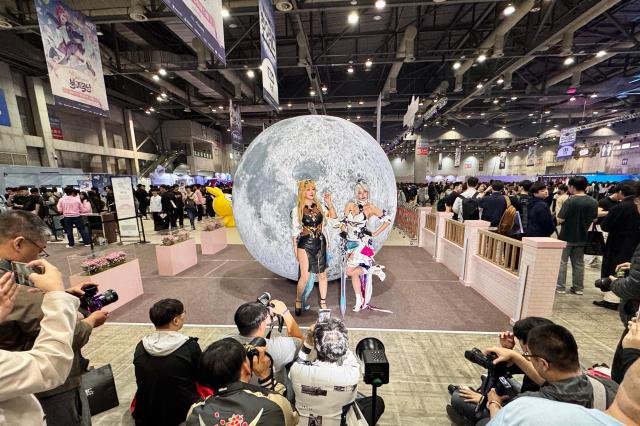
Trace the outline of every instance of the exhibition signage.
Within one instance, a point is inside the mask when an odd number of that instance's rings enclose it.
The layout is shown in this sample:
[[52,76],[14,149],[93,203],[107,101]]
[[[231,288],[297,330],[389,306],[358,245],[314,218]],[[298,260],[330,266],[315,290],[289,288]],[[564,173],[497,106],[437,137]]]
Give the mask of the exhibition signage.
[[607,157],[611,156],[613,145],[609,143],[608,143],[601,146],[600,155],[602,157]]
[[505,151],[499,153],[499,169],[504,169],[506,168],[506,164],[507,152]]
[[424,140],[421,138],[417,140],[416,147],[416,154],[420,156],[424,156],[429,155],[430,149],[428,145],[428,140]]
[[230,115],[230,126],[232,142],[232,148],[237,151],[241,151],[243,143],[242,140],[242,125],[240,107],[238,104],[234,104],[232,100],[230,100],[230,105],[229,109]]
[[419,98],[412,95],[412,100],[408,107],[407,113],[404,116],[403,123],[405,127],[412,127],[414,123],[415,119],[415,115],[416,115],[419,109]]
[[56,116],[50,114],[49,119],[52,136],[53,139],[63,140],[64,139],[61,126],[61,122],[59,118]]
[[113,191],[117,216],[124,219],[118,221],[121,236],[131,236],[138,237],[139,235],[137,216],[133,194],[133,184],[130,176],[124,177],[114,177],[111,178],[111,184]]
[[162,0],[205,45],[214,55],[219,61],[226,65],[224,38],[224,31],[222,13],[222,0]]
[[478,169],[479,171],[483,171],[484,169],[484,157],[482,156],[480,156],[478,160]]
[[381,122],[382,116],[381,118],[382,98],[382,93],[380,93],[377,101],[376,110],[377,121],[376,122],[376,139],[378,143],[379,145],[381,141],[381,139],[380,141],[381,129]]
[[461,162],[461,149],[460,147],[456,147],[454,161],[454,167],[459,167]]
[[574,150],[574,146],[576,139],[576,130],[564,131],[564,129],[561,133],[559,141],[559,148],[556,156],[557,160],[562,160],[572,158]]
[[51,88],[56,104],[108,117],[109,112],[96,27],[85,15],[70,8],[60,0],[36,0],[36,7],[48,71]]
[[438,170],[442,170],[443,162],[443,153],[439,153],[438,158]]
[[5,126],[11,126],[11,124],[7,105],[5,97],[4,90],[0,88],[0,125]]
[[526,165],[529,166],[534,166],[536,161],[537,155],[537,148],[534,146],[530,146],[528,149],[526,160]]
[[262,74],[263,96],[273,107],[277,109],[279,105],[278,83],[277,76],[277,61],[276,44],[275,21],[273,11],[272,0],[259,0],[259,21],[260,25],[261,57],[262,61],[261,68]]

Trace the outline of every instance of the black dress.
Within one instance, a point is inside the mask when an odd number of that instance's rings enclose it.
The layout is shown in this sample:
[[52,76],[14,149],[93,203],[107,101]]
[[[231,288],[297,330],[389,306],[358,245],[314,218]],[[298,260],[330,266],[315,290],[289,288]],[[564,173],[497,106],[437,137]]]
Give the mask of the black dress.
[[327,265],[326,244],[326,240],[322,232],[323,214],[319,207],[314,204],[310,207],[304,206],[302,221],[302,230],[299,236],[297,244],[297,248],[304,249],[307,255],[309,264],[309,272],[317,274],[324,272]]

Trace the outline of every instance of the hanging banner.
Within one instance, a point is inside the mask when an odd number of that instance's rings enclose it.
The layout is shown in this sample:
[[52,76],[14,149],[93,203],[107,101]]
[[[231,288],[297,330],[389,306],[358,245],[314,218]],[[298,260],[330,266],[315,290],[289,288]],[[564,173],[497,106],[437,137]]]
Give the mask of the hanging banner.
[[117,217],[126,220],[119,220],[118,224],[121,236],[129,236],[138,237],[139,235],[137,216],[133,194],[133,183],[130,176],[124,177],[114,177],[111,177],[111,184],[113,191],[116,209]]
[[600,156],[603,157],[610,157],[612,152],[613,144],[608,143],[603,145],[602,145],[600,149]]
[[421,156],[425,156],[429,155],[430,150],[429,145],[429,141],[425,139],[420,138],[417,140],[416,147],[416,155]]
[[205,45],[214,55],[219,61],[226,65],[224,38],[224,31],[222,13],[222,0],[162,0]]
[[412,95],[412,100],[408,107],[407,112],[404,116],[403,123],[404,127],[412,127],[414,123],[415,119],[415,115],[416,115],[419,109],[419,98]]
[[381,122],[382,116],[381,118],[382,98],[382,93],[380,93],[377,101],[376,110],[376,115],[377,119],[376,124],[376,139],[378,143],[379,145],[381,141],[380,137],[381,133]]
[[461,162],[461,149],[460,147],[456,147],[454,161],[454,167],[459,167]]
[[507,152],[506,151],[502,151],[499,155],[499,169],[505,169],[506,167]]
[[234,105],[232,100],[230,99],[229,107],[230,117],[230,125],[232,144],[232,148],[237,151],[241,151],[243,146],[242,135],[242,125],[240,107],[238,104]]
[[576,130],[570,131],[561,131],[559,142],[559,148],[557,152],[556,159],[561,160],[572,158],[574,150],[574,146],[576,139]]
[[526,160],[526,166],[534,166],[536,162],[537,154],[537,148],[534,146],[529,146],[528,149]]
[[11,124],[7,105],[5,97],[4,90],[0,88],[0,125],[5,126],[11,126]]
[[438,158],[438,169],[436,170],[442,170],[443,162],[443,153],[439,153]]
[[273,107],[277,109],[279,105],[278,85],[277,76],[277,61],[276,44],[275,21],[273,11],[272,0],[259,0],[259,12],[261,51],[262,64],[261,66],[262,74],[263,96]]
[[35,0],[36,8],[51,88],[56,104],[108,117],[109,112],[96,27],[85,15],[70,8],[60,0]]
[[478,160],[478,171],[483,171],[484,169],[484,156],[481,155]]

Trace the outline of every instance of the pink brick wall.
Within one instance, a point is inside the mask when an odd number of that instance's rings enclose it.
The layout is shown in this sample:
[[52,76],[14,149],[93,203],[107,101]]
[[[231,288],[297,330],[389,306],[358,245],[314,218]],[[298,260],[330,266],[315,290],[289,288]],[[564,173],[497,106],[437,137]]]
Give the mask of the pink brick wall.
[[441,247],[442,258],[441,260],[444,265],[458,277],[462,276],[461,275],[461,270],[463,262],[463,248],[462,248],[447,240],[443,238],[438,242],[443,246]]
[[431,231],[427,229],[423,228],[421,231],[421,247],[425,249],[431,256],[435,255],[436,238],[436,234]]
[[504,270],[480,257],[476,254],[473,254],[470,260],[474,273],[470,281],[470,286],[500,310],[511,318],[515,316],[519,292],[519,277]]

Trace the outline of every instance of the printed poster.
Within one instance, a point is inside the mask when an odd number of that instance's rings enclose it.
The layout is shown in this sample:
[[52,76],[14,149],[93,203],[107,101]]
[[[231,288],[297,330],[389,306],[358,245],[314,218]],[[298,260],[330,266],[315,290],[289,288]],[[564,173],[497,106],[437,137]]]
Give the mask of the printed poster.
[[0,125],[5,126],[11,126],[10,118],[8,109],[5,97],[4,90],[0,88]]
[[461,162],[461,149],[460,147],[456,147],[454,161],[454,167],[459,167]]
[[565,132],[564,129],[561,133],[559,141],[559,148],[556,156],[557,160],[562,160],[572,158],[574,151],[574,146],[576,139],[576,130],[568,131]]
[[526,165],[529,166],[534,166],[536,162],[537,154],[537,148],[534,146],[529,146],[528,149],[526,160]]
[[600,156],[603,157],[610,157],[613,148],[613,144],[609,144],[609,143],[601,146],[600,152]]
[[484,156],[480,156],[478,160],[478,171],[483,171],[484,169]]
[[181,19],[215,56],[219,61],[226,65],[226,60],[224,38],[224,31],[222,13],[222,0],[163,0],[164,3]]
[[499,155],[499,169],[505,169],[506,167],[507,152],[506,151],[502,151]]
[[70,8],[60,0],[35,0],[36,8],[48,71],[51,88],[56,104],[107,117],[109,116],[109,110],[101,62],[99,45],[95,26],[85,15]]
[[259,11],[261,56],[262,62],[261,66],[262,74],[263,96],[273,107],[277,109],[279,105],[278,83],[277,76],[277,64],[276,41],[275,23],[272,0],[259,0]]
[[437,170],[442,170],[443,162],[443,153],[439,153],[438,158],[438,166]]
[[429,141],[425,139],[420,138],[417,140],[416,147],[416,154],[419,156],[425,156],[429,155],[430,151],[429,145]]
[[237,151],[241,151],[243,146],[242,135],[242,125],[240,107],[237,103],[235,106],[230,98],[230,105],[229,109],[230,113],[230,126],[232,142],[232,148]]
[[139,237],[137,214],[133,194],[133,183],[130,176],[124,177],[114,177],[111,178],[111,183],[113,190],[117,216],[124,219],[118,221],[121,236],[128,236]]

